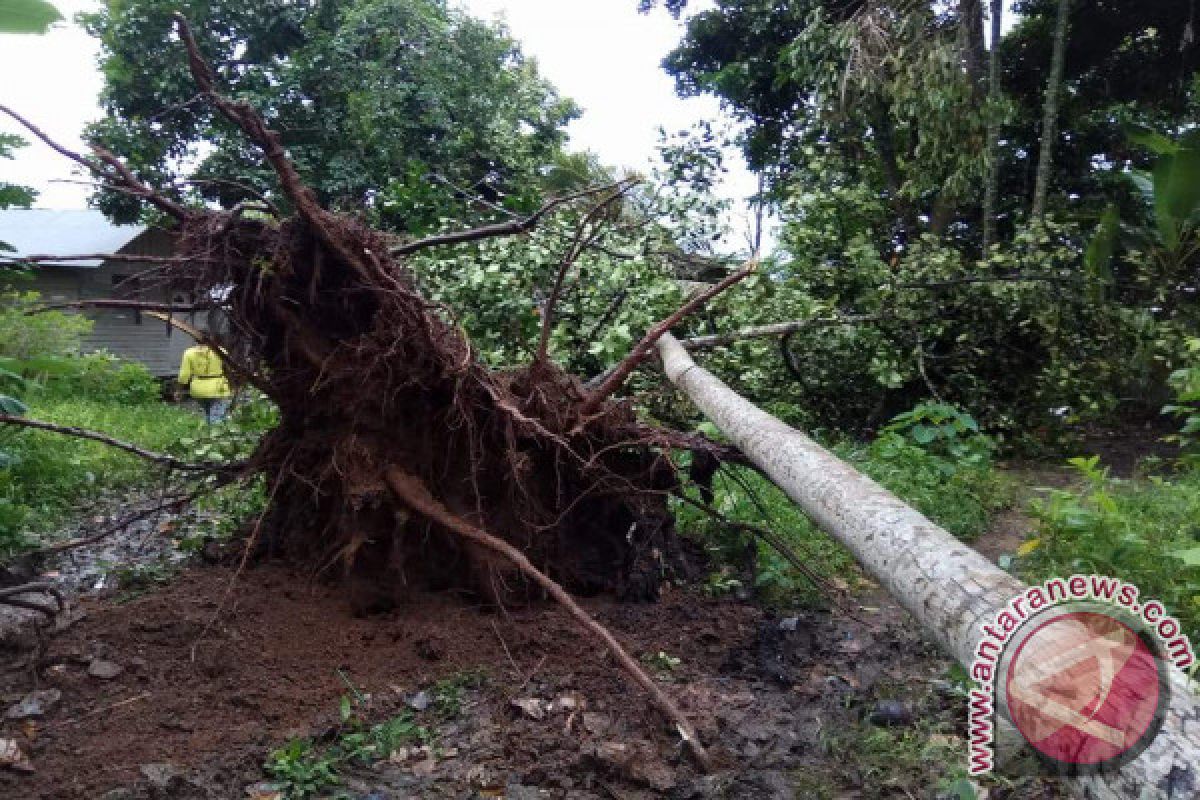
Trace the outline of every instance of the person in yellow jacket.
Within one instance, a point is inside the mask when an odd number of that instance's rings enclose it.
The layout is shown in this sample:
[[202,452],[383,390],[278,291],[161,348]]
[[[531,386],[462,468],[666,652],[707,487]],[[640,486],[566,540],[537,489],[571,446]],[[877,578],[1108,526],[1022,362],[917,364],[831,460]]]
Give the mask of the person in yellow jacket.
[[232,392],[224,371],[223,362],[215,350],[207,345],[199,344],[186,350],[183,356],[178,377],[178,384],[187,388],[191,398],[198,402],[205,414],[206,422],[213,424],[221,421],[227,413]]

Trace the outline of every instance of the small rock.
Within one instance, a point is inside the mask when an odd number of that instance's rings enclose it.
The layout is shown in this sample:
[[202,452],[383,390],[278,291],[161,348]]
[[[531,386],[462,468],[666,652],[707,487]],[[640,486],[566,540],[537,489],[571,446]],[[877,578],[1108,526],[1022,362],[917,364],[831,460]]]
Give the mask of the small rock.
[[413,774],[418,777],[428,777],[433,773],[437,765],[436,759],[432,758],[427,758],[412,765],[410,769]]
[[902,702],[895,700],[881,700],[875,707],[868,716],[868,721],[875,725],[883,727],[898,727],[911,725],[913,721],[913,715],[910,709]]
[[124,787],[119,787],[108,791],[100,796],[99,800],[135,800],[136,795],[131,789]]
[[797,630],[799,625],[799,617],[788,617],[781,620],[778,625],[779,630],[787,632],[793,632]]
[[267,782],[259,782],[246,787],[245,792],[250,800],[282,800],[283,796],[283,790],[279,785]]
[[511,705],[522,712],[527,716],[535,720],[540,720],[544,718],[545,712],[541,701],[535,698],[516,698],[511,701]]
[[140,773],[150,787],[152,797],[165,799],[176,797],[184,782],[182,771],[176,765],[164,762],[147,764],[142,765],[139,769]]
[[427,691],[421,690],[407,700],[406,704],[415,711],[422,712],[429,708],[433,701],[433,699]]
[[43,716],[51,710],[61,701],[62,693],[57,688],[30,692],[20,701],[9,708],[5,715],[8,719],[17,720]]
[[611,720],[608,715],[602,713],[585,711],[582,716],[582,721],[584,729],[589,733],[595,735],[600,735],[607,731],[611,724]]
[[32,763],[20,748],[16,740],[0,738],[0,767],[4,767],[17,772],[32,773],[35,769]]
[[134,657],[129,660],[129,666],[131,670],[138,671],[142,671],[147,667],[148,663],[146,659],[139,657]]
[[505,795],[506,800],[541,800],[550,794],[536,787],[510,783],[505,788]]
[[89,664],[88,675],[99,680],[110,680],[120,675],[125,670],[122,666],[114,662],[100,659],[95,659]]

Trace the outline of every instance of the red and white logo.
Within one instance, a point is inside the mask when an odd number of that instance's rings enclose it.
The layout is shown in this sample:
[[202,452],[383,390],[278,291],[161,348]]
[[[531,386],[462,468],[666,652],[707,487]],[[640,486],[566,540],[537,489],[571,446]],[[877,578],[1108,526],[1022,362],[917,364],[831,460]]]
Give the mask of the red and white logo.
[[1149,744],[1161,726],[1168,698],[1167,667],[1157,652],[1158,644],[1115,616],[1111,608],[1071,603],[1053,609],[1035,619],[1009,643],[997,680],[998,699],[1025,740],[1044,758],[1071,772],[1118,765],[1135,757]]

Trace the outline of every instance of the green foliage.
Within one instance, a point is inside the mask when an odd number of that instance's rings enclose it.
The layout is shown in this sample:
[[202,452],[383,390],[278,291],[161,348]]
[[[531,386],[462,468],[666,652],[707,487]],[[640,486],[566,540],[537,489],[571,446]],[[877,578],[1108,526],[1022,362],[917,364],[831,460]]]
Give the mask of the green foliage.
[[[960,410],[944,404],[923,404],[897,417],[870,445],[845,441],[833,447],[835,453],[960,538],[970,539],[985,531],[992,513],[1010,502],[1009,487],[992,466],[993,441],[979,430],[976,421]],[[817,574],[832,577],[852,574],[854,561],[846,551],[814,526],[780,490],[756,472],[726,466],[715,475],[713,507],[728,519],[769,528],[779,534]],[[753,566],[753,575],[747,576],[768,599],[784,602],[814,602],[818,599],[811,586],[774,549],[741,530],[715,520],[689,504],[680,502],[675,507],[680,530],[701,540],[714,558],[714,571],[704,584],[711,594],[722,594],[742,587],[746,570]]]
[[45,357],[55,357],[77,354],[82,340],[92,329],[92,322],[82,315],[57,312],[48,312],[30,315],[26,313],[42,304],[40,297],[36,292],[9,290],[0,293],[0,357],[23,361]]
[[1098,573],[1114,576],[1139,587],[1143,597],[1160,599],[1194,641],[1200,633],[1200,564],[1195,557],[1200,542],[1200,471],[1192,470],[1172,479],[1152,478],[1145,482],[1130,483],[1109,478],[1097,457],[1071,459],[1086,485],[1081,490],[1050,490],[1045,500],[1034,504],[1032,511],[1039,522],[1037,535],[1022,546],[1016,568],[1022,576],[1032,581],[1078,573]]
[[1200,339],[1191,339],[1186,343],[1191,356],[1191,366],[1174,371],[1167,381],[1176,393],[1175,403],[1164,407],[1163,412],[1183,419],[1183,425],[1179,433],[1169,437],[1183,448],[1182,458],[1185,464],[1194,467],[1200,467]]
[[103,403],[150,404],[161,397],[161,386],[146,367],[139,363],[123,360],[102,351],[85,355],[41,356],[25,359],[0,358],[0,367],[18,372],[25,379],[29,397],[39,397],[88,399]]
[[[147,484],[154,474],[141,459],[96,442],[89,442],[53,433],[4,426],[0,431],[0,450],[9,454],[9,463],[0,469],[0,554],[9,555],[36,542],[36,537],[54,530],[69,518],[78,503],[105,489],[118,489]],[[84,398],[31,397],[29,416],[48,422],[103,431],[115,437],[154,450],[165,450],[180,438],[197,434],[204,424],[198,416],[182,409],[158,403],[136,404],[97,401]]]
[[62,19],[61,15],[54,6],[44,0],[6,0],[0,7],[0,34],[44,34],[52,24]]
[[[6,182],[0,180],[0,209],[16,208],[27,208],[31,206],[37,195],[37,191],[31,188]],[[12,150],[28,145],[26,141],[20,137],[10,133],[0,133],[0,159],[9,159],[13,157]],[[0,240],[0,253],[11,250],[11,246]]]
[[[330,790],[341,782],[340,770],[349,765],[363,765],[387,758],[402,745],[426,743],[432,740],[432,730],[417,723],[414,713],[407,710],[376,723],[370,722],[371,698],[360,691],[341,674],[350,691],[339,700],[340,725],[332,741],[323,743],[296,739],[270,753],[264,767],[287,800],[303,800]],[[435,686],[435,697],[442,697],[445,692],[460,691],[471,679],[457,676]]]
[[[200,48],[215,67],[226,92],[265,111],[304,178],[326,206],[358,212],[365,208],[386,228],[416,233],[438,227],[442,218],[467,216],[472,207],[465,194],[517,212],[536,206],[543,169],[554,163],[564,140],[563,126],[579,112],[545,81],[502,26],[473,19],[444,0],[340,0],[326,3],[130,0],[83,16],[86,28],[100,38],[105,85],[102,100],[112,117],[93,126],[90,134],[128,160],[140,175],[159,186],[185,153],[203,141],[203,156],[192,174],[201,179],[234,177],[278,198],[275,177],[242,137],[204,105],[191,102],[196,90],[187,72],[186,57],[172,33],[171,12],[180,11],[192,22]],[[227,184],[198,184],[199,194],[229,206],[248,194]],[[117,193],[101,194],[101,208],[128,218],[137,215],[136,205]]]

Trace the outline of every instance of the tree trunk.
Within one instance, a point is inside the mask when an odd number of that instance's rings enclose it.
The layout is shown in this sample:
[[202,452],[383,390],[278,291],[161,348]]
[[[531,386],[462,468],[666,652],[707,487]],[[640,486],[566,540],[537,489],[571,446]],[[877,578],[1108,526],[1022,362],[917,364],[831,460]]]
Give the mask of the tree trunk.
[[983,219],[982,250],[985,258],[990,247],[996,240],[996,207],[999,177],[998,149],[1000,122],[998,115],[998,108],[1000,97],[999,68],[999,45],[1002,33],[1003,0],[991,0],[990,14],[991,30],[991,46],[988,58],[988,113],[986,155],[986,167],[987,171],[983,209]]
[[982,0],[959,0],[959,23],[964,62],[974,97],[975,102],[981,101],[985,90],[984,67],[983,9]]
[[1046,89],[1039,159],[1031,215],[1032,220],[1040,220],[1044,215],[1053,164],[1053,155],[1057,134],[1058,105],[1064,67],[1068,22],[1069,0],[1059,0],[1050,72]]
[[[850,550],[875,580],[879,581],[958,662],[970,669],[983,629],[1024,587],[1022,583],[804,435],[754,406],[697,364],[675,338],[667,334],[657,345],[668,378],[756,465],[766,473],[818,526]],[[1078,778],[1080,786],[1091,800],[1137,797],[1193,797],[1192,789],[1200,783],[1200,715],[1182,675],[1172,668],[1171,704],[1160,734],[1139,757],[1116,773]]]

